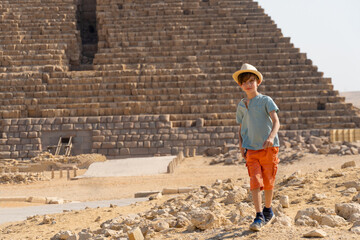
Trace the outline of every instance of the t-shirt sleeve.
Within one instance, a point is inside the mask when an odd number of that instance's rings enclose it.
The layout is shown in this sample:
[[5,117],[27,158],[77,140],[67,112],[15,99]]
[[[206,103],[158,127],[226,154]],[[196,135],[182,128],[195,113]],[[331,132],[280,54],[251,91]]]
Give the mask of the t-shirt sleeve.
[[236,120],[237,124],[241,124],[242,123],[243,115],[242,110],[241,112],[240,102],[237,107],[236,116]]
[[269,113],[275,110],[277,113],[279,110],[279,109],[275,102],[274,102],[272,98],[268,97],[267,99],[266,106],[266,111]]

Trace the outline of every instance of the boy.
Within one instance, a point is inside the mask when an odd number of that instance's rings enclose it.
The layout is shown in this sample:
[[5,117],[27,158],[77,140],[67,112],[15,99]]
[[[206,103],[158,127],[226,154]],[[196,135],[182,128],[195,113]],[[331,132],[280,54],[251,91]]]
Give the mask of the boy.
[[[275,217],[271,207],[275,177],[279,160],[277,156],[279,149],[279,140],[277,135],[280,125],[277,113],[279,109],[270,97],[260,94],[257,90],[263,79],[262,74],[252,65],[244,63],[239,71],[235,72],[233,75],[234,80],[240,85],[241,89],[245,92],[247,97],[241,100],[238,105],[236,115],[236,122],[240,125],[239,134],[239,145],[242,157],[245,158],[250,180],[250,189],[256,212],[256,217],[250,227],[251,230],[258,231],[266,224],[270,224]],[[261,212],[261,190],[264,190],[265,200],[265,206]]]

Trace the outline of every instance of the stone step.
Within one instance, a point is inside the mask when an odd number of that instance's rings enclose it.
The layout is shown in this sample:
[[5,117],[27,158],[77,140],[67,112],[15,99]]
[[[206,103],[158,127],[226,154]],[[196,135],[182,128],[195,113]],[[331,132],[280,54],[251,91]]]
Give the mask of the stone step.
[[[137,37],[146,37],[146,39],[151,40],[158,38],[166,38],[170,39],[183,38],[196,38],[196,34],[199,37],[206,36],[210,36],[214,35],[223,34],[231,36],[245,36],[258,35],[262,36],[266,34],[272,33],[276,33],[282,36],[281,30],[277,28],[273,25],[264,25],[259,28],[255,29],[247,28],[241,24],[231,24],[239,27],[236,28],[223,26],[227,24],[223,23],[221,28],[211,25],[205,26],[203,24],[196,28],[192,25],[187,26],[176,24],[170,29],[166,31],[158,31],[164,29],[159,29],[165,27],[165,25],[155,24],[152,26],[147,25],[149,28],[140,29],[144,31],[136,31],[136,29],[130,32],[119,29],[118,25],[114,25],[113,28],[109,28],[109,25],[107,25],[107,32],[109,36],[116,37],[120,37],[123,39]],[[169,29],[171,25],[166,25]],[[135,24],[127,23],[133,26]],[[155,30],[156,32],[152,32]]]
[[[120,99],[123,101],[116,101],[116,97],[109,96],[108,98],[94,97],[92,98],[98,101],[91,102],[91,97],[72,98],[68,97],[58,97],[58,99],[44,98],[38,100],[38,106],[44,109],[60,109],[87,108],[91,107],[98,108],[119,107],[123,108],[130,107],[141,108],[140,113],[151,113],[151,108],[163,108],[161,113],[182,113],[207,112],[205,109],[210,111],[212,113],[217,113],[209,110],[213,108],[222,112],[226,109],[230,109],[230,111],[236,111],[237,104],[239,100],[235,99],[208,99],[199,97],[197,98],[180,99],[174,98],[167,98],[168,100],[161,100],[161,96],[139,100],[125,99]],[[342,98],[340,97],[333,96],[331,97],[310,97],[288,98],[284,98],[288,101],[282,103],[276,99],[275,100],[281,111],[316,110],[321,106],[325,110],[352,109],[352,103],[335,102]],[[310,103],[306,101],[307,98],[310,99],[318,102]],[[191,112],[184,112],[183,109],[189,110]],[[319,102],[323,105],[318,105]],[[199,105],[204,103],[204,106]],[[322,103],[327,101],[329,103]]]
[[167,36],[155,36],[151,35],[151,32],[146,32],[142,35],[129,37],[129,36],[124,37],[123,34],[119,33],[111,35],[107,38],[108,41],[115,42],[123,41],[136,42],[148,42],[150,43],[156,41],[160,41],[162,42],[172,40],[172,41],[179,40],[188,41],[192,40],[207,39],[220,39],[224,38],[228,39],[228,41],[237,39],[241,38],[242,39],[267,38],[270,37],[279,38],[283,37],[279,31],[273,31],[258,33],[259,32],[249,33],[240,33],[236,34],[232,33],[224,33],[224,32],[208,34],[202,34],[196,33],[190,34],[187,31],[183,34],[175,33],[171,33]]
[[[116,36],[116,35],[124,37],[121,33],[131,31],[126,37],[141,35],[140,33],[144,32],[146,36],[151,36],[150,31],[167,31],[167,36],[171,36],[175,34],[179,31],[187,34],[194,32],[200,34],[205,33],[202,31],[217,32],[223,32],[227,30],[230,33],[241,33],[239,32],[248,33],[254,32],[255,27],[258,32],[266,32],[273,31],[279,33],[281,32],[272,21],[266,20],[246,20],[247,25],[243,24],[241,20],[233,20],[235,19],[228,20],[214,17],[215,21],[209,17],[205,19],[186,19],[179,18],[178,20],[171,18],[172,19],[155,20],[151,23],[145,22],[134,23],[125,19],[120,21],[122,23],[110,22],[106,24],[106,28],[109,34]],[[162,21],[168,21],[165,25]],[[238,29],[233,29],[235,25]],[[160,32],[159,35],[163,35]]]
[[[284,111],[283,112],[281,108],[278,113],[281,124],[285,124],[292,123],[292,118],[305,118],[312,117],[335,116],[339,116],[337,117],[346,116],[353,116],[355,111],[351,110],[352,111],[342,109],[336,110],[324,110],[320,111],[316,110],[310,110],[288,111]],[[218,120],[225,119],[232,120],[230,119],[236,120],[236,111],[230,111],[232,112],[210,113],[188,114],[170,114],[170,121],[185,121],[189,120],[194,121],[199,118],[203,118],[205,120]]]
[[[162,52],[174,52],[176,57],[179,53],[184,52],[186,56],[197,56],[197,58],[202,58],[197,53],[201,46],[168,46],[162,45],[164,46],[150,47],[152,48],[142,47],[131,47],[129,46],[125,48],[114,47],[110,48],[101,48],[95,57],[111,57],[115,58],[132,57],[137,57],[137,58],[149,56],[151,52],[150,56],[154,57],[161,56],[167,56]],[[252,43],[247,44],[226,44],[226,48],[222,46],[217,46],[215,45],[208,49],[204,52],[202,54],[212,55],[211,56],[224,55],[223,51],[231,50],[230,56],[232,55],[236,56],[240,54],[273,53],[288,53],[299,52],[299,49],[294,48],[292,44],[288,43],[268,43],[264,44]]]
[[189,45],[190,46],[197,45],[199,49],[202,46],[204,50],[209,48],[209,46],[218,46],[230,44],[251,44],[258,43],[256,44],[279,43],[290,43],[290,38],[282,37],[277,37],[266,37],[232,38],[228,38],[206,39],[180,39],[172,40],[150,41],[132,41],[134,40],[123,41],[119,44],[120,39],[110,39],[114,48],[118,46],[123,47],[148,47],[146,48],[153,47],[159,47],[160,45],[169,46],[180,46],[184,45],[185,46]]
[[[173,22],[177,22],[182,23],[194,21],[195,25],[197,22],[194,20],[201,21],[214,21],[214,19],[225,20],[232,20],[237,19],[237,21],[244,24],[253,21],[262,20],[271,21],[268,15],[264,14],[262,9],[251,9],[250,12],[248,8],[233,8],[233,11],[228,11],[223,9],[220,11],[226,11],[228,14],[219,14],[219,9],[204,8],[202,9],[194,9],[192,14],[185,15],[183,10],[178,9],[180,8],[167,8],[168,12],[163,12],[160,14],[153,14],[149,17],[148,11],[143,12],[139,11],[133,11],[131,15],[127,15],[125,11],[120,14],[119,18],[112,18],[108,15],[99,15],[102,21],[106,23],[115,23],[121,20],[137,25],[146,23],[146,20],[154,20],[151,22],[157,22],[161,23],[166,24]],[[102,12],[100,9],[104,7],[98,4],[98,12]],[[112,11],[108,8],[103,10],[106,11]],[[168,20],[164,23],[163,20]]]
[[[303,117],[302,121],[295,121],[294,123],[290,123],[286,124],[282,123],[281,124],[280,130],[288,130],[309,129],[314,129],[318,128],[318,129],[351,128],[356,128],[356,124],[352,121],[352,117],[346,117],[342,120],[341,117],[332,119],[333,118],[316,118],[308,119]],[[236,119],[216,119],[214,120],[204,120],[204,126],[237,126]],[[184,127],[195,126],[195,120],[191,121],[190,119],[190,124],[185,121],[172,121],[172,127]]]
[[[175,75],[150,76],[142,81],[141,76],[130,76],[117,71],[110,71],[106,72],[98,71],[93,71],[95,75],[94,79],[86,78],[80,78],[71,79],[69,73],[63,72],[51,72],[50,75],[49,84],[70,84],[72,83],[77,84],[98,83],[100,82],[122,84],[117,86],[132,87],[136,86],[149,88],[156,87],[185,87],[186,85],[193,86],[199,86],[208,85],[208,81],[198,81],[203,80],[212,79],[212,85],[218,86],[219,85],[234,85],[234,81],[231,77],[229,73],[213,73],[205,74],[205,73],[194,75],[189,74]],[[264,85],[269,84],[292,84],[296,85],[316,83],[317,84],[331,84],[331,78],[316,77],[312,76],[306,77],[278,78],[271,78],[267,76],[264,81]],[[10,78],[18,78],[15,76],[11,75]],[[3,77],[7,76],[2,75]]]
[[32,51],[36,51],[40,53],[44,52],[44,53],[48,52],[50,53],[54,51],[57,52],[61,52],[66,48],[66,44],[61,43],[53,44],[40,44],[34,43],[36,44],[30,44],[26,45],[20,44],[7,44],[3,46],[2,45],[2,49],[3,53],[7,53],[7,51],[12,52],[10,51],[14,51],[17,53],[20,51],[25,51],[23,50]]
[[[31,71],[27,71],[29,72],[11,73],[0,73],[0,83],[4,85],[11,85],[26,84],[29,79],[33,80],[34,79],[41,79],[43,74],[36,71],[37,72]],[[32,83],[31,81],[31,84],[39,84],[37,83]],[[13,81],[8,81],[11,80]]]
[[[201,39],[197,41],[200,42],[200,45],[186,45],[182,46],[173,44],[171,45],[163,45],[147,47],[141,46],[126,46],[126,48],[122,47],[114,46],[110,49],[111,48],[101,48],[97,54],[101,57],[103,55],[108,56],[119,57],[128,57],[133,56],[130,54],[135,54],[139,57],[144,57],[151,53],[151,56],[167,56],[164,54],[160,54],[163,52],[187,52],[187,55],[200,57],[202,55],[196,54],[198,49],[203,49],[203,45],[208,46],[208,49],[201,54],[206,54],[225,55],[222,51],[229,52],[230,50],[233,55],[241,54],[262,53],[272,53],[282,52],[284,53],[299,52],[299,49],[294,48],[292,44],[288,42],[274,43],[253,43],[255,42],[247,43],[234,43],[230,41],[225,45],[214,45],[212,41],[204,39]],[[143,53],[144,50],[147,53]]]
[[[131,75],[134,76],[134,75],[139,77],[139,81],[146,81],[146,78],[151,79],[151,76],[174,75],[181,75],[202,74],[207,73],[205,74],[226,73],[232,73],[238,69],[234,67],[223,67],[209,68],[205,69],[200,67],[193,67],[191,68],[167,69],[149,69],[137,70],[133,70]],[[295,71],[273,72],[269,72],[263,71],[262,67],[258,67],[259,71],[261,71],[266,78],[281,78],[304,77],[322,77],[324,73],[314,71],[308,72],[310,71]],[[120,64],[110,64],[106,65],[103,65],[100,67],[95,68],[99,71],[104,71],[111,70],[109,71],[118,70],[122,70],[124,66]]]
[[[39,71],[38,72],[45,70],[44,69],[48,67],[43,65],[38,65],[32,66],[28,65],[30,66],[14,66],[6,67],[6,71],[10,73],[16,73]],[[68,66],[64,65],[61,66],[61,71],[68,71]],[[2,73],[1,66],[0,68],[0,74]],[[59,68],[59,66],[56,67]]]
[[[125,56],[116,58],[111,56],[105,57],[104,56],[96,58],[96,68],[100,68],[104,65],[110,65],[112,64],[123,65],[122,68],[147,68],[148,66],[152,68],[156,67],[157,68],[169,67],[174,66],[173,68],[183,67],[181,65],[186,64],[196,66],[241,66],[245,58],[247,62],[258,63],[259,68],[263,66],[274,67],[281,65],[281,67],[297,67],[295,68],[304,67],[298,65],[306,65],[305,68],[310,68],[308,67],[317,68],[311,65],[311,61],[306,58],[306,54],[295,52],[291,52],[285,53],[281,52],[273,53],[244,53],[237,55],[232,55],[218,54],[197,56],[193,52],[191,56],[184,51],[182,52],[162,52],[163,56],[155,56],[151,53],[146,57],[135,56],[137,55],[132,53],[133,57],[128,54],[124,54]],[[260,57],[264,57],[264,60],[257,60],[262,58]]]
[[[49,80],[43,91],[78,91],[101,90],[107,90],[109,91],[121,89],[129,89],[128,93],[132,95],[174,94],[220,93],[225,92],[229,93],[240,92],[240,89],[236,87],[236,83],[232,81],[213,81],[210,88],[208,83],[204,82],[200,84],[195,81],[171,82],[163,82],[162,84],[140,83],[136,83],[136,85],[129,83],[111,83],[103,82],[102,78],[99,77],[91,79],[91,82],[86,83],[82,83],[82,79],[70,79],[66,82],[60,81],[55,85],[53,81]],[[297,91],[312,90],[333,90],[333,85],[329,84],[310,83],[298,84],[294,83],[277,85],[273,85],[268,82],[260,86],[261,91],[265,92],[282,91],[290,91],[296,89]],[[43,85],[40,78],[35,81],[33,86],[39,85]],[[329,91],[327,92],[323,92],[322,95],[331,93]],[[28,81],[25,85],[29,85],[30,81]],[[22,86],[18,86],[20,91]]]
[[[0,88],[1,92],[21,91],[21,94],[17,97],[38,98],[39,103],[56,102],[61,101],[60,97],[69,98],[68,101],[76,103],[81,100],[83,102],[94,102],[130,100],[135,101],[147,100],[152,101],[164,101],[173,99],[178,100],[201,99],[210,99],[214,98],[221,99],[241,99],[244,95],[238,89],[231,86],[227,87],[212,87],[180,88],[143,89],[104,88],[99,85],[90,84],[82,86],[81,85],[65,86],[67,85],[48,86],[43,84],[33,85],[10,86],[3,86]],[[310,97],[314,96],[318,97],[317,102],[325,103],[325,101],[344,101],[344,98],[339,96],[337,91],[332,91],[332,85],[329,85],[327,90],[324,85],[309,85],[300,89],[297,87],[298,91],[292,91],[294,85],[288,85],[288,89],[284,87],[278,89],[274,88],[260,91],[266,95],[270,95],[277,103],[286,105],[286,110],[291,110],[290,105],[285,104],[289,102],[296,102],[303,97]],[[116,99],[105,100],[110,96]],[[1,98],[5,98],[6,94]],[[32,81],[28,81],[30,84]]]

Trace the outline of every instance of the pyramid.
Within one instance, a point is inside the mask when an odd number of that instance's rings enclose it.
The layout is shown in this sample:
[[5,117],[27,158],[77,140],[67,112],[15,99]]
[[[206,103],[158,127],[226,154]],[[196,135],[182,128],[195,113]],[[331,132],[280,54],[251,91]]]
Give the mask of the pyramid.
[[[111,157],[127,156],[175,154],[188,148],[194,148],[201,154],[206,148],[238,143],[238,127],[235,121],[236,105],[244,95],[230,76],[245,62],[255,65],[264,75],[264,81],[258,90],[263,94],[271,96],[280,108],[281,136],[313,135],[329,137],[331,129],[352,129],[360,127],[360,111],[345,101],[334,88],[330,78],[324,78],[310,59],[290,42],[290,38],[283,36],[279,28],[256,2],[251,0],[162,0],[97,0],[83,1],[65,0],[3,0],[0,4],[0,102],[0,158],[29,158],[57,143],[60,137],[72,137],[74,141],[73,154],[88,153],[100,153]],[[91,37],[95,30],[97,41],[88,41]]]

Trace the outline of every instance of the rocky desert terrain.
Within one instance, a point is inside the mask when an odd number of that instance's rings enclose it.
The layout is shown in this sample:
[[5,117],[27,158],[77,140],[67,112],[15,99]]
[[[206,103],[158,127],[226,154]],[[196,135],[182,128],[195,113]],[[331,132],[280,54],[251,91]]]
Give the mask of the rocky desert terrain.
[[[246,167],[242,160],[229,165],[223,161],[213,162],[220,156],[206,157],[199,156],[185,159],[172,174],[162,174],[151,176],[86,179],[71,181],[64,179],[56,179],[45,181],[39,181],[29,184],[10,184],[0,185],[0,192],[8,196],[55,196],[70,200],[84,201],[133,197],[137,191],[159,191],[160,193],[151,196],[149,201],[141,202],[124,207],[110,206],[106,208],[85,209],[77,211],[66,211],[62,213],[43,216],[29,216],[26,221],[4,224],[0,226],[0,239],[129,239],[142,239],[142,235],[147,239],[303,239],[307,236],[318,236],[327,239],[358,239],[360,231],[360,183],[358,175],[360,160],[359,155],[355,154],[344,155],[311,153],[307,151],[300,155],[291,150],[282,150],[283,156],[293,156],[294,160],[289,162],[290,157],[281,163],[278,172],[273,207],[277,216],[273,223],[257,233],[249,231],[248,227],[255,216],[249,193],[249,184]],[[194,189],[190,192],[181,194],[160,194],[164,188],[177,189],[187,187]],[[21,202],[2,207],[13,207],[24,206]]]

